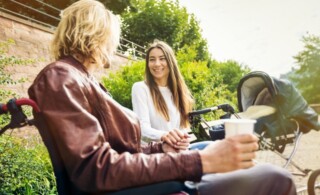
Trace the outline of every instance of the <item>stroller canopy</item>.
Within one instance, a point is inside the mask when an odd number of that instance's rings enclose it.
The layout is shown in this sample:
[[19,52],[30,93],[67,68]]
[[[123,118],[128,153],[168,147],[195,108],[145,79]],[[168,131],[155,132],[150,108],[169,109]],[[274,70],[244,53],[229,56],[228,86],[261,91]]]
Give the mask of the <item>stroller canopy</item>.
[[238,107],[240,112],[246,111],[250,106],[255,105],[270,105],[276,108],[279,116],[281,116],[278,120],[287,119],[295,119],[299,124],[301,132],[306,133],[310,131],[311,129],[318,130],[320,129],[320,125],[318,121],[318,114],[310,107],[308,105],[306,101],[295,87],[289,81],[275,78],[270,76],[264,72],[259,71],[255,71],[248,74],[243,77],[240,81],[237,89],[238,101]]

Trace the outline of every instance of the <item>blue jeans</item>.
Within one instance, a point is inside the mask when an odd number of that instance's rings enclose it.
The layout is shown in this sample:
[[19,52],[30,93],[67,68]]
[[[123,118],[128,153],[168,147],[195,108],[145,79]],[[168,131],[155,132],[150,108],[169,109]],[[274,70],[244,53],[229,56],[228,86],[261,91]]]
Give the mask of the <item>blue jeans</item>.
[[190,144],[189,149],[190,150],[201,150],[205,148],[209,143],[212,143],[212,141],[200,141],[202,142],[197,142]]

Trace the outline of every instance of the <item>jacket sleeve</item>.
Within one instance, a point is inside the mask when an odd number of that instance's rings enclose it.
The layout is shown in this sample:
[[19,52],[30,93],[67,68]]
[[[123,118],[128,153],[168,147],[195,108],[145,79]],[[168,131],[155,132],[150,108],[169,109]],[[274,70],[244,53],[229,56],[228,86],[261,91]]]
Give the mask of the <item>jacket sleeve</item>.
[[133,110],[137,115],[140,121],[142,137],[143,141],[147,142],[154,141],[159,141],[164,134],[168,132],[161,130],[151,127],[150,117],[149,112],[150,114],[150,108],[148,104],[148,94],[147,90],[149,90],[146,86],[144,87],[141,82],[140,82],[133,84],[132,91],[132,104]]
[[158,153],[162,153],[164,152],[162,148],[162,142],[148,142],[150,143],[146,143],[146,144],[141,146],[141,149],[143,153],[147,154]]
[[[143,153],[131,153],[127,152],[119,153],[111,148],[110,144],[106,140],[102,128],[97,120],[91,113],[89,101],[95,101],[86,97],[83,84],[76,74],[71,71],[64,68],[52,68],[39,75],[29,90],[29,96],[36,101],[43,113],[53,140],[58,147],[61,158],[71,180],[80,190],[91,192],[97,192],[117,190],[125,188],[144,185],[163,181],[174,180],[183,180],[200,181],[202,174],[202,168],[199,153],[196,151],[190,151],[179,153],[161,153],[148,155]],[[152,147],[149,146],[144,150],[150,152],[160,150],[158,143]]]

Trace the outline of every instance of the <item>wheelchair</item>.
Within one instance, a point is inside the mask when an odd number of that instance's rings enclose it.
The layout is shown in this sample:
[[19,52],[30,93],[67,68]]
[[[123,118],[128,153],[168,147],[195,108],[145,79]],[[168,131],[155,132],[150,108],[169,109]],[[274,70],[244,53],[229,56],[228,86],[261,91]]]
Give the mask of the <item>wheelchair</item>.
[[[0,104],[0,115],[5,114],[9,115],[10,119],[10,123],[6,125],[0,129],[0,136],[5,133],[9,129],[14,129],[23,127],[28,125],[31,126],[35,126],[38,130],[48,150],[54,170],[54,174],[56,179],[57,189],[59,195],[68,195],[72,194],[77,195],[84,195],[91,194],[82,191],[75,186],[70,180],[67,174],[67,172],[61,160],[56,153],[55,147],[48,137],[49,136],[46,132],[47,128],[41,112],[37,105],[33,100],[26,98],[21,98],[17,99],[13,98],[5,104]],[[176,181],[165,181],[167,182],[156,183],[148,185],[135,187],[112,192],[107,192],[103,194],[108,195],[139,195],[143,194],[164,195],[197,195],[197,189],[191,185],[184,182]],[[33,111],[33,116],[38,116],[31,119],[27,117],[22,108],[22,106],[27,106],[32,107]]]

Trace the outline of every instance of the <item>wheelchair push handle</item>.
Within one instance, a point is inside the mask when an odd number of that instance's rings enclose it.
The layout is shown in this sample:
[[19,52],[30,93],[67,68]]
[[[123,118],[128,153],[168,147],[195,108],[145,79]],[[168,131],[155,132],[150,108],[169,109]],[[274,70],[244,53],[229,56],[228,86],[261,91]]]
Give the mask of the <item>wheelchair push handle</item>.
[[194,116],[204,114],[217,110],[221,109],[222,110],[229,113],[234,114],[235,112],[234,108],[231,105],[227,104],[220,104],[220,105],[212,107],[199,110],[193,111],[189,113],[189,116]]
[[0,115],[9,113],[10,115],[10,123],[0,129],[0,136],[7,130],[22,127],[28,125],[33,125],[34,123],[34,119],[28,119],[26,115],[24,113],[21,107],[25,105],[30,106],[33,108],[34,112],[39,113],[40,111],[39,107],[37,105],[33,100],[27,98],[23,98],[15,99],[17,98],[12,98],[5,104],[0,104]]
[[6,114],[9,110],[9,113],[11,109],[15,107],[18,107],[26,105],[31,106],[36,113],[40,112],[40,110],[36,103],[32,100],[28,98],[21,98],[17,99],[13,98],[8,101],[7,104],[1,104],[0,102],[0,115],[2,114]]

